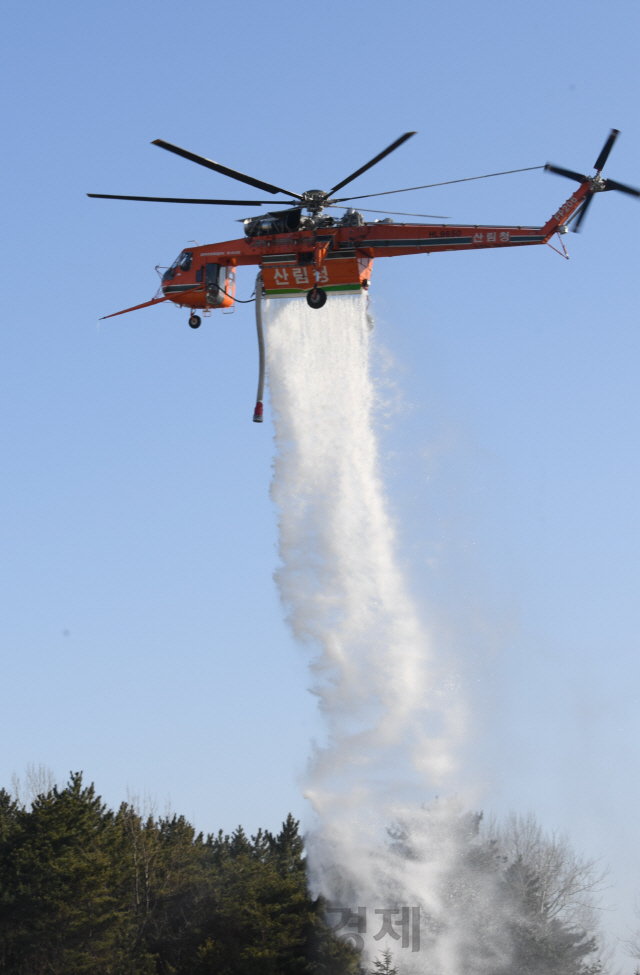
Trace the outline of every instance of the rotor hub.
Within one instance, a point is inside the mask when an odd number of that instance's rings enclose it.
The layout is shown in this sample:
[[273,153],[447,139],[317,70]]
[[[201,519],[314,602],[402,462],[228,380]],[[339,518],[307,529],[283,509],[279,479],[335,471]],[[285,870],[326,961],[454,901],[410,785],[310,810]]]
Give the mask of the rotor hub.
[[329,204],[328,194],[324,191],[316,189],[307,191],[303,195],[304,207],[312,214],[318,214]]
[[598,192],[606,190],[606,182],[607,182],[600,172],[597,172],[595,176],[591,177],[589,181],[590,183],[590,187],[592,192]]

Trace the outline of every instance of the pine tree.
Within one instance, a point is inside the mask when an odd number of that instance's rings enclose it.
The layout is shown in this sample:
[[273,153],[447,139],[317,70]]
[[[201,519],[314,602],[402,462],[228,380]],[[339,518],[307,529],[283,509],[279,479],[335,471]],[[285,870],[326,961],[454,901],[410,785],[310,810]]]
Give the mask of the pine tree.
[[373,968],[370,975],[398,975],[398,969],[392,965],[393,957],[390,947],[386,946],[381,952],[381,958],[373,960]]
[[92,786],[83,787],[81,773],[74,773],[63,790],[54,789],[35,798],[31,810],[19,809],[12,811],[13,827],[6,835],[7,802],[4,796],[2,802],[5,824],[1,856],[5,892],[0,909],[5,968],[8,972],[59,975],[99,975],[113,972],[115,966],[121,971],[133,971],[129,964],[128,919],[118,896],[122,881],[121,868],[122,835],[112,813],[108,812]]

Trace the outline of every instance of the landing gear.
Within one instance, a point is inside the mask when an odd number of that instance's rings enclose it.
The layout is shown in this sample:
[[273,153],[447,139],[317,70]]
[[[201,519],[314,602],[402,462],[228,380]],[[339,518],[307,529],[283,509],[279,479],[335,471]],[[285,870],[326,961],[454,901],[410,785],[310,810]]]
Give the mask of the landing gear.
[[191,314],[188,320],[188,323],[191,328],[195,329],[199,328],[201,324],[201,317],[195,314]]
[[306,299],[309,306],[314,309],[320,309],[326,303],[327,295],[323,289],[318,287],[309,291],[307,294]]

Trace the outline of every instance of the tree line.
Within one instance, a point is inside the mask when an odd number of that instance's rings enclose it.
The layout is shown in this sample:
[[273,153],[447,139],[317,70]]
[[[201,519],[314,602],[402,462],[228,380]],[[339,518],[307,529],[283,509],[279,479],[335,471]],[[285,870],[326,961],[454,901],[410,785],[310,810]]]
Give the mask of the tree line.
[[348,946],[334,939],[323,920],[322,902],[308,896],[303,847],[296,820],[289,816],[276,836],[266,830],[248,838],[240,827],[231,835],[199,835],[183,816],[143,816],[132,804],[124,803],[115,812],[107,808],[91,785],[84,785],[81,774],[72,774],[66,786],[36,796],[28,809],[5,790],[0,790],[0,972],[18,975],[107,975],[330,975],[355,972],[358,960]]
[[[76,772],[62,789],[50,783],[26,802],[17,791],[0,790],[0,975],[293,975],[367,975],[345,932],[336,936],[326,922],[326,903],[309,894],[303,841],[296,821],[289,815],[278,834],[262,830],[249,838],[240,826],[230,835],[197,833],[184,816],[143,814],[134,802],[124,803],[114,812]],[[544,835],[533,819],[513,817],[503,825],[483,826],[481,814],[460,813],[447,819],[457,845],[456,868],[443,875],[440,899],[446,910],[440,915],[422,914],[424,971],[435,972],[433,948],[448,929],[464,931],[467,945],[460,955],[465,971],[499,975],[599,975],[603,968],[592,897],[600,881],[592,865],[575,857],[566,841]],[[425,859],[424,833],[432,832],[431,849],[438,847],[434,818],[427,809],[419,826],[398,823],[389,830],[388,855],[400,861]],[[395,975],[403,972],[403,951],[392,957],[385,943],[381,959],[373,960],[373,975]]]

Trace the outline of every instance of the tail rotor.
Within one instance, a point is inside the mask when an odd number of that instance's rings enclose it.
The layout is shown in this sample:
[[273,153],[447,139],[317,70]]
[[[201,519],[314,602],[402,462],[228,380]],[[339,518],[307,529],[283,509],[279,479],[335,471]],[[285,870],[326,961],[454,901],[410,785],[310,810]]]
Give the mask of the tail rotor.
[[547,163],[545,170],[579,182],[580,184],[589,183],[589,189],[584,198],[583,205],[578,211],[572,230],[578,232],[595,194],[602,191],[616,190],[635,197],[640,197],[640,190],[613,180],[603,178],[601,173],[617,138],[620,130],[612,129],[594,165],[596,172],[594,176],[585,175]]

